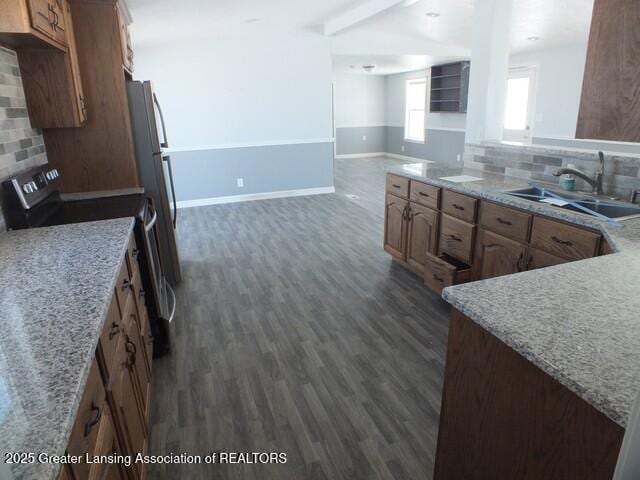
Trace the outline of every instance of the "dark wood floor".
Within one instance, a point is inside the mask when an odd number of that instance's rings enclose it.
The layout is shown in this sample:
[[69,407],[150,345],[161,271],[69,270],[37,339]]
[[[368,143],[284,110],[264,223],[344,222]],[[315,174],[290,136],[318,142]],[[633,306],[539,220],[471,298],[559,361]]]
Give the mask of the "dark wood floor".
[[[178,290],[178,316],[172,325],[173,355],[155,361],[150,454],[185,453],[205,455],[213,451],[286,452],[288,461],[285,465],[152,466],[150,480],[201,479],[431,479],[436,441],[448,318],[448,307],[413,275],[393,264],[382,248],[384,168],[397,160],[338,160],[335,165],[337,194],[231,204],[182,210],[178,229],[184,281]],[[348,199],[345,193],[355,193],[359,199]]]

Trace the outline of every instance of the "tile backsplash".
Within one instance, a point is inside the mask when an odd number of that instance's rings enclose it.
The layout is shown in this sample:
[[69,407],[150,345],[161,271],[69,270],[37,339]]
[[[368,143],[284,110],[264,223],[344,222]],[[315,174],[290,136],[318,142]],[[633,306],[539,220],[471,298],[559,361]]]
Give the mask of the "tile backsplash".
[[[45,164],[47,160],[44,143],[41,131],[31,128],[27,110],[24,92],[16,52],[0,47],[0,182],[9,177],[29,168],[40,165]],[[0,210],[0,231],[6,230],[4,217]]]
[[[594,175],[599,163],[597,152],[584,150],[569,150],[555,147],[503,145],[491,143],[485,144],[467,144],[465,150],[464,163],[466,167],[519,178],[552,183],[559,183],[559,178],[552,175],[555,170],[572,164],[590,176]],[[640,157],[629,154],[605,153],[605,165],[604,190],[608,193],[614,194],[624,200],[628,200],[632,190],[640,189]],[[589,191],[591,187],[581,179],[576,178],[576,189]]]

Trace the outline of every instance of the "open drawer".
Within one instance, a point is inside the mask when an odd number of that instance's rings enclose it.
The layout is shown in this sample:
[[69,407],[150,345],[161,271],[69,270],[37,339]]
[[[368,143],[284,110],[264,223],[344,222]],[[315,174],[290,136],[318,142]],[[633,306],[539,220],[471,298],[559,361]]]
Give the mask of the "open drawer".
[[424,284],[437,293],[441,294],[443,289],[450,286],[470,281],[471,277],[471,268],[470,266],[451,257],[445,254],[436,256],[427,252],[426,257],[424,271]]

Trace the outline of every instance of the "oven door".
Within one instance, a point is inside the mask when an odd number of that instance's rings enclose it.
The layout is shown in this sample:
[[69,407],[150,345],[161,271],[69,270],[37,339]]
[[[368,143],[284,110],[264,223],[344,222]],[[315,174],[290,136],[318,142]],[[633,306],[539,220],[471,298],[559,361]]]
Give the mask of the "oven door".
[[146,251],[148,252],[148,268],[158,315],[160,318],[169,319],[170,314],[168,300],[167,284],[164,277],[158,247],[157,233],[156,231],[157,213],[151,201],[148,204],[144,221],[144,239]]

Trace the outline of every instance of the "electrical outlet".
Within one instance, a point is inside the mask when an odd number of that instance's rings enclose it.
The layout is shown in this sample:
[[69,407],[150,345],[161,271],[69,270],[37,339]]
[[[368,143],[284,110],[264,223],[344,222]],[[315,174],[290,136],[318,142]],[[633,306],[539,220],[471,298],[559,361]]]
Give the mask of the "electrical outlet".
[[402,145],[401,149],[404,153],[405,149],[405,145]]
[[244,187],[244,182],[243,178],[237,178],[237,187],[240,188]]
[[366,142],[367,138],[367,136],[365,135],[362,136],[362,141]]

